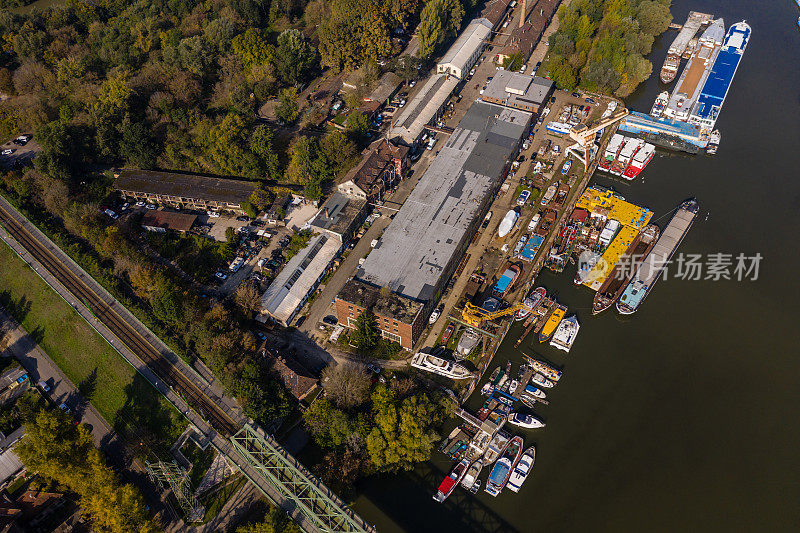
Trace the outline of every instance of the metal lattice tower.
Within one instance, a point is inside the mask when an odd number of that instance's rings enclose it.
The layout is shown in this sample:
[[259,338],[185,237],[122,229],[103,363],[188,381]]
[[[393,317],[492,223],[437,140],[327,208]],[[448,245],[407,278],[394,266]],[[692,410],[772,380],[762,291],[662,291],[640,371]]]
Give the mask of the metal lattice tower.
[[298,462],[270,439],[261,436],[250,425],[246,426],[230,438],[232,444],[245,460],[285,498],[294,503],[296,507],[314,526],[318,530],[324,533],[375,533],[374,527],[367,524],[322,483],[318,480]]
[[189,523],[202,520],[205,510],[196,498],[190,485],[189,478],[186,471],[174,461],[172,463],[162,462],[152,463],[145,461],[147,471],[149,478],[163,489],[167,485],[172,491],[183,511],[185,516],[185,522]]

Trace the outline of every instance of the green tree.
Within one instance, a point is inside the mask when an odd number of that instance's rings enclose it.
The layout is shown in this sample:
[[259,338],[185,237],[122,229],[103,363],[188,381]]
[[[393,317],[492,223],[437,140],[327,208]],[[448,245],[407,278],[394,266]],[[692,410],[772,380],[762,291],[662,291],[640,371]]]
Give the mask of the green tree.
[[118,533],[133,531],[145,533],[158,531],[149,517],[142,498],[133,486],[120,484],[114,473],[106,464],[101,454],[93,445],[91,435],[84,425],[74,426],[63,412],[42,409],[33,420],[28,421],[24,438],[14,450],[29,471],[35,472],[64,486],[78,494],[85,511],[97,530]]
[[275,57],[279,75],[287,84],[298,85],[311,77],[318,62],[316,51],[298,29],[289,29],[280,34],[277,41],[278,45],[276,50]]
[[297,90],[294,88],[289,88],[281,91],[278,98],[278,105],[276,109],[276,114],[279,119],[286,123],[292,123],[297,119],[299,112],[297,102]]
[[365,356],[370,355],[376,348],[380,339],[380,332],[378,329],[376,317],[371,310],[367,309],[359,314],[356,320],[354,329],[350,334],[350,341],[357,349],[359,353]]
[[443,44],[445,40],[455,35],[460,28],[464,15],[464,9],[459,0],[429,0],[422,11],[418,28],[419,46],[418,56],[423,59],[429,59],[439,46]]
[[348,115],[346,123],[346,131],[353,139],[360,142],[365,138],[370,126],[370,122],[366,115],[360,111],[354,110]]
[[280,179],[280,163],[278,151],[275,146],[273,133],[268,126],[262,124],[256,127],[250,137],[249,144],[250,150],[260,159],[261,165],[266,176],[272,179],[276,180]]
[[249,200],[244,200],[246,201],[241,202],[240,206],[247,216],[253,219],[257,217],[258,213],[257,209],[255,207]]
[[274,48],[268,42],[268,37],[264,31],[260,29],[250,27],[244,33],[237,35],[232,41],[232,48],[234,52],[240,59],[245,68],[249,70],[255,66],[273,63],[274,59]]
[[154,168],[157,156],[157,150],[150,131],[143,123],[138,121],[133,122],[128,114],[124,119],[119,126],[119,130],[121,134],[121,139],[119,145],[120,156],[124,159],[127,165],[139,168]]
[[669,3],[660,2],[655,0],[644,0],[639,4],[636,18],[640,25],[641,31],[649,35],[659,35],[667,30],[672,20],[672,16],[670,12]]

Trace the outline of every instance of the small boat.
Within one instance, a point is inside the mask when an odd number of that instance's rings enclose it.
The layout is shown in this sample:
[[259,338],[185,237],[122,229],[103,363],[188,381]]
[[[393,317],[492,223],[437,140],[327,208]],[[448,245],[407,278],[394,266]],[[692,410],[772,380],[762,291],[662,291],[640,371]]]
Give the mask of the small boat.
[[479,482],[479,476],[483,466],[483,460],[478,458],[469,468],[463,478],[461,482],[462,487],[468,490],[471,490],[474,484]]
[[513,394],[516,390],[519,384],[517,380],[511,380],[508,390],[509,394]]
[[495,389],[494,384],[493,386],[491,382],[487,382],[482,388],[480,393],[484,396],[488,396],[492,394],[492,393]]
[[461,336],[458,342],[456,352],[462,359],[467,357],[476,347],[481,339],[482,335],[478,331],[473,328],[467,328]]
[[711,155],[716,154],[719,144],[721,140],[721,134],[719,130],[713,130],[709,136],[708,144],[706,148],[706,152]]
[[545,426],[545,423],[533,415],[515,412],[509,416],[507,422],[513,425],[524,428],[529,429],[541,428]]
[[460,461],[446,478],[441,483],[436,494],[433,497],[434,500],[440,503],[447,499],[465,475],[470,465],[470,461],[465,458]]
[[568,353],[570,350],[580,329],[580,325],[576,316],[574,315],[563,319],[558,326],[549,344]]
[[531,385],[526,385],[523,394],[537,398],[543,399],[546,397],[545,393],[541,390]]
[[522,304],[524,307],[516,312],[514,320],[519,321],[523,320],[529,316],[531,312],[535,310],[546,296],[546,289],[543,287],[537,287],[524,299]]
[[536,450],[535,446],[530,446],[523,454],[514,469],[508,481],[508,488],[514,492],[518,492],[529,475],[531,471],[535,461]]
[[488,448],[484,454],[484,465],[489,465],[495,462],[505,448],[509,440],[507,436],[502,433],[498,432],[493,438]]
[[531,382],[541,387],[550,388],[554,386],[553,382],[540,373],[536,372],[531,379]]
[[520,273],[520,267],[512,263],[508,263],[503,273],[494,286],[493,289],[494,294],[501,297],[512,288]]
[[663,112],[669,101],[669,91],[663,91],[657,96],[651,109],[650,115],[656,118],[662,117]]
[[460,364],[443,359],[432,354],[420,351],[412,357],[411,366],[421,370],[437,374],[452,379],[464,379],[472,377],[472,373]]
[[797,21],[797,25],[800,29],[800,17],[798,17]]
[[556,304],[547,321],[539,335],[539,342],[545,342],[549,340],[560,323],[567,309],[567,307],[561,304]]
[[522,396],[521,398],[520,396],[520,402],[526,406],[533,409],[536,403],[536,399],[531,397],[526,396]]
[[441,339],[441,343],[445,346],[448,342],[453,333],[455,328],[454,324],[450,323],[447,327],[443,333]]
[[498,228],[498,237],[502,238],[509,234],[514,228],[519,217],[519,213],[513,209],[509,210],[501,222]]
[[486,492],[493,496],[497,496],[504,488],[521,454],[524,443],[521,437],[515,436],[508,443],[502,453],[500,458],[494,466],[489,476],[485,489]]

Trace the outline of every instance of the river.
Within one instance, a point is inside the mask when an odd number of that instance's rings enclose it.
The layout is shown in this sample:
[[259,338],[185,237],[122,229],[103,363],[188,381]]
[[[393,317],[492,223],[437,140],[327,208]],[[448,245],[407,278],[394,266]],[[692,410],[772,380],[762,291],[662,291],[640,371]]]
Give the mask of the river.
[[[430,496],[452,463],[436,452],[433,461],[408,474],[378,476],[361,483],[355,509],[383,533],[399,531],[796,531],[800,520],[800,426],[796,423],[800,392],[800,352],[795,328],[800,321],[797,238],[800,233],[800,181],[796,178],[800,162],[800,59],[800,32],[795,22],[800,12],[792,1],[751,2],[746,0],[695,2],[676,0],[671,8],[676,22],[683,22],[690,9],[722,15],[727,25],[746,18],[753,34],[717,124],[723,136],[717,156],[670,156],[661,152],[633,185],[596,176],[593,182],[613,186],[631,201],[651,208],[662,229],[671,210],[691,195],[699,199],[701,214],[679,251],[686,253],[762,254],[757,281],[660,280],[637,314],[622,318],[612,310],[592,318],[590,292],[572,285],[570,269],[560,276],[545,273],[539,279],[578,315],[583,325],[572,352],[566,357],[536,342],[535,351],[564,366],[564,378],[548,395],[551,405],[535,410],[548,422],[545,429],[520,433],[538,448],[534,471],[519,494],[506,491],[494,499],[482,491],[474,497],[459,489],[444,505],[433,502]],[[654,75],[626,102],[631,109],[647,112],[661,87],[657,74],[675,31],[669,31],[656,40],[652,56]],[[494,360],[494,364],[521,358],[512,345],[519,330],[515,326]],[[473,410],[481,403],[474,395],[469,404]]]

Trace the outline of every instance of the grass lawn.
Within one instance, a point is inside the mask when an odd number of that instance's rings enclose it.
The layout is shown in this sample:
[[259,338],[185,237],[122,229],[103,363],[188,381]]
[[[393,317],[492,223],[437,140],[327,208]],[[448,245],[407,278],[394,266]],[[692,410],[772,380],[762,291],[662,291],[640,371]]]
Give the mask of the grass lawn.
[[[129,428],[146,428],[159,437],[171,438],[182,423],[177,412],[151,387],[136,372],[89,324],[4,243],[0,243],[0,302],[22,325],[81,392],[110,424],[117,426],[121,423]],[[141,411],[142,416],[136,416],[136,411]],[[150,418],[158,423],[150,423]]]

